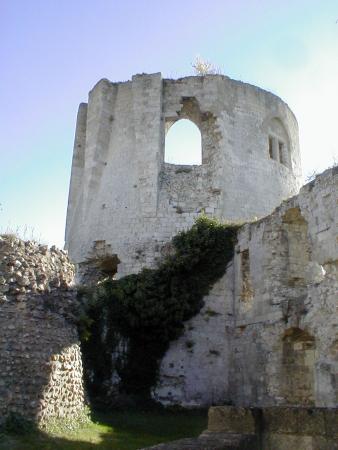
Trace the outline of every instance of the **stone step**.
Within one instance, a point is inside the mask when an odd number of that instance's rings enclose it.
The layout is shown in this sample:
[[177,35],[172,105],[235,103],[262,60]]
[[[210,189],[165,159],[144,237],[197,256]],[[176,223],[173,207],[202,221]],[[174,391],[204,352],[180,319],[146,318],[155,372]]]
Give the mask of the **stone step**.
[[147,450],[259,450],[256,437],[253,435],[247,435],[223,433],[212,433],[204,432],[199,438],[187,438],[167,443],[160,444],[147,448]]

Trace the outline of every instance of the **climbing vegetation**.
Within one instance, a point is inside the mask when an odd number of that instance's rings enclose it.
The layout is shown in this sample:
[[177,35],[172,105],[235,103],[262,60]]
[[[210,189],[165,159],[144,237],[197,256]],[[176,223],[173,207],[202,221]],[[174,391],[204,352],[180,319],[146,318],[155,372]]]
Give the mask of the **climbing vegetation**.
[[136,398],[150,398],[150,391],[157,379],[161,360],[168,348],[171,341],[178,338],[184,330],[184,323],[198,313],[203,305],[203,297],[207,295],[215,282],[225,273],[226,267],[233,255],[238,226],[223,224],[216,220],[201,216],[189,230],[180,233],[172,239],[172,252],[161,261],[156,269],[143,269],[140,273],[129,275],[117,280],[107,279],[82,294],[82,312],[79,323],[88,387],[93,396],[107,396],[113,374],[119,381],[119,392]]

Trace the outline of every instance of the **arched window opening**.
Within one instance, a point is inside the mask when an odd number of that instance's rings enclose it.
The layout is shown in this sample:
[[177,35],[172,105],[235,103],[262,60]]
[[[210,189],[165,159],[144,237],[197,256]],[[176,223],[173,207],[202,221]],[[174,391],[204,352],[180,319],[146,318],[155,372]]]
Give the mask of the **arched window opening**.
[[201,134],[199,128],[191,121],[187,119],[181,119],[173,124],[169,129],[166,137],[165,146],[165,162],[173,164],[184,165],[202,165],[202,157]]

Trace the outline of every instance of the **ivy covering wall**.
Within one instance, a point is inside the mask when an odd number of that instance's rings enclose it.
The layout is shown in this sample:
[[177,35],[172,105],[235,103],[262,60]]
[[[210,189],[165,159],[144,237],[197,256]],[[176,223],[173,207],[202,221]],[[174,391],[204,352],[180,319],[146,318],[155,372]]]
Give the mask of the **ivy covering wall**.
[[155,385],[158,376],[160,363],[171,342],[182,334],[185,322],[195,316],[203,306],[203,298],[207,295],[214,284],[225,272],[228,262],[232,259],[238,226],[223,224],[214,219],[203,216],[198,218],[192,228],[175,236],[172,241],[172,252],[160,262],[157,269],[144,269],[139,273],[126,276],[118,280],[107,279],[82,293],[82,312],[79,323],[88,389],[94,397],[107,397],[113,373],[118,374],[119,380],[119,392],[136,398],[149,399],[151,387]]

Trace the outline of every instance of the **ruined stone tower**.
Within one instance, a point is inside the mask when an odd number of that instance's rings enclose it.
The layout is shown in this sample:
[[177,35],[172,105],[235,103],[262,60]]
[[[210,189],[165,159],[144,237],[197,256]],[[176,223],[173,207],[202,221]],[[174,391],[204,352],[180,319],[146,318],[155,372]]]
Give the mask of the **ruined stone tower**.
[[[80,265],[98,252],[117,254],[119,259],[118,276],[138,271],[144,266],[151,266],[160,252],[161,246],[179,231],[190,226],[201,212],[231,221],[245,221],[268,214],[284,199],[298,192],[301,172],[296,119],[286,104],[277,96],[251,85],[236,81],[222,75],[195,76],[174,80],[162,78],[160,73],[136,75],[128,82],[113,83],[105,79],[99,81],[89,94],[89,101],[80,105],[77,122],[66,228],[66,246],[73,261]],[[173,124],[182,118],[189,119],[200,129],[202,144],[202,164],[198,166],[184,166],[164,163],[166,133]]]
[[[337,283],[336,206],[338,175],[336,168],[328,170],[298,192],[301,172],[296,119],[286,104],[276,96],[259,88],[218,75],[167,80],[159,74],[133,76],[132,81],[117,84],[102,79],[89,94],[89,103],[80,105],[77,124],[66,229],[66,246],[73,261],[77,263],[80,280],[94,272],[98,260],[113,272],[119,259],[117,276],[122,276],[153,265],[168,250],[166,243],[181,230],[190,227],[200,212],[230,221],[252,222],[240,228],[233,261],[228,264],[225,274],[211,290],[200,313],[186,323],[183,335],[172,343],[161,363],[159,381],[152,391],[153,397],[164,404],[195,406],[230,403],[241,406],[260,407],[282,405],[334,407],[338,405],[337,314]],[[192,166],[164,163],[166,131],[179,119],[189,119],[201,130],[202,164]]]

